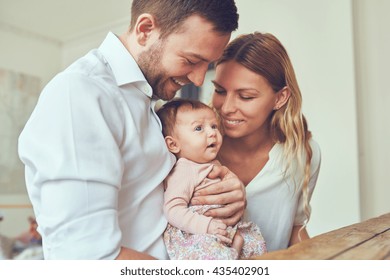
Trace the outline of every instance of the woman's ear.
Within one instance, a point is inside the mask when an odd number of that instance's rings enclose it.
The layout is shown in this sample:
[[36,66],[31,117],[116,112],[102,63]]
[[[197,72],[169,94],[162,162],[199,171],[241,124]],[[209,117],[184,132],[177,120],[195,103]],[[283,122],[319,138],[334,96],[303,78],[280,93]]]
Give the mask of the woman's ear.
[[176,154],[180,152],[180,146],[178,142],[174,137],[170,136],[166,136],[165,139],[165,141],[169,151],[172,153]]
[[276,102],[274,108],[274,110],[278,110],[286,104],[291,95],[291,93],[288,87],[289,86],[286,86],[280,90],[277,94]]
[[140,45],[145,46],[151,37],[152,32],[156,30],[156,23],[155,19],[151,14],[145,13],[139,16],[136,22],[135,27],[135,32],[137,40],[137,41]]

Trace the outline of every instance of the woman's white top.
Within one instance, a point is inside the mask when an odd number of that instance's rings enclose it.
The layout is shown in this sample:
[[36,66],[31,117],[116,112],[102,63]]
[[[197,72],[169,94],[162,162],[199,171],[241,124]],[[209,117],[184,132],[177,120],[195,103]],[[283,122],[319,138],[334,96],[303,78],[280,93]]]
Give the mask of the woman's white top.
[[[305,217],[302,200],[303,200],[301,188],[296,189],[293,178],[284,176],[283,161],[283,146],[276,143],[269,153],[269,160],[263,168],[251,182],[246,186],[247,204],[247,219],[256,223],[260,228],[267,245],[268,250],[272,251],[287,248],[289,243],[292,229],[294,225],[303,225],[305,221]],[[309,140],[313,153],[311,164],[311,175],[309,183],[309,197],[311,198],[319,173],[321,158],[320,148],[314,140]],[[296,176],[296,182],[298,178],[303,176]]]

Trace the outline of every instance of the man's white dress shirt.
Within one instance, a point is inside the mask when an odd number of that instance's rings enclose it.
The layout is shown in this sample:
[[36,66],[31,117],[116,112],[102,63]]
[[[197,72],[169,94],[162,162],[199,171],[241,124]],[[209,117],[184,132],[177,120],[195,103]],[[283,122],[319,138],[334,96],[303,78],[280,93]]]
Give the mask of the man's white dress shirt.
[[161,131],[161,125],[154,111],[155,101],[152,100],[152,90],[133,58],[120,41],[113,33],[109,33],[100,47],[90,52],[59,74],[45,87],[33,112],[19,138],[19,155],[25,166],[27,188],[39,226],[38,230],[42,236],[45,259],[114,259],[119,253],[121,246],[148,253],[160,259],[167,259],[167,254],[161,237],[167,223],[162,210],[163,200],[163,188],[161,183],[174,165],[175,159],[167,150]]

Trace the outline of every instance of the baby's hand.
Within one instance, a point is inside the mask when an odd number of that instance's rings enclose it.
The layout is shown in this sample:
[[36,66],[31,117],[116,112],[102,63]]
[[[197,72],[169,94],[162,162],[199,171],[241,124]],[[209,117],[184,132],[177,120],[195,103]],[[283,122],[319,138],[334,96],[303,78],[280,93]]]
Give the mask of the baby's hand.
[[209,224],[207,233],[216,235],[221,241],[227,243],[227,244],[231,244],[232,242],[232,240],[226,237],[228,234],[226,230],[227,226],[221,220],[213,219],[212,219]]

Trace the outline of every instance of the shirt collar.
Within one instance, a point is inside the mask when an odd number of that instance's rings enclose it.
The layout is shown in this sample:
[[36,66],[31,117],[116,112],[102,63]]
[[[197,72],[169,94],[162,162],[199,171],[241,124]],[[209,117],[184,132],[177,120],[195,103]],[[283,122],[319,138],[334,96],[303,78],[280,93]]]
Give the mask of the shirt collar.
[[[99,50],[103,55],[107,62],[111,68],[118,86],[120,86],[131,83],[136,83],[137,89],[138,88],[148,96],[151,97],[152,95],[152,91],[143,74],[138,65],[130,53],[125,47],[116,35],[111,32],[110,31],[101,45],[100,44]],[[144,81],[144,86],[137,86],[142,83],[142,85]]]

